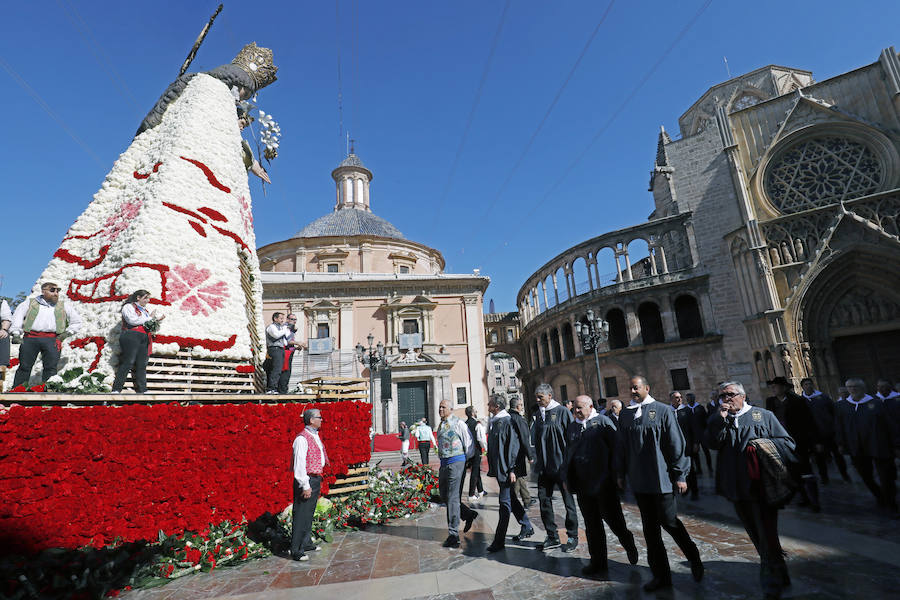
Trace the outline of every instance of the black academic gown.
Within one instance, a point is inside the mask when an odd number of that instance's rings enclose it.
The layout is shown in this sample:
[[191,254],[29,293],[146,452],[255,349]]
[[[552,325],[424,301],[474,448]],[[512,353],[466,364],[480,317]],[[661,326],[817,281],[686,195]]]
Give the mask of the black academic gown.
[[566,431],[569,425],[574,419],[570,411],[561,404],[551,409],[546,411],[543,420],[539,412],[535,415],[535,419],[532,429],[532,439],[535,451],[535,468],[542,477],[559,478],[565,462],[566,438]]
[[519,443],[519,451],[514,472],[517,477],[523,477],[527,475],[527,460],[534,460],[534,453],[531,447],[531,437],[527,422],[524,417],[517,412],[510,410],[509,412],[512,423],[518,437]]

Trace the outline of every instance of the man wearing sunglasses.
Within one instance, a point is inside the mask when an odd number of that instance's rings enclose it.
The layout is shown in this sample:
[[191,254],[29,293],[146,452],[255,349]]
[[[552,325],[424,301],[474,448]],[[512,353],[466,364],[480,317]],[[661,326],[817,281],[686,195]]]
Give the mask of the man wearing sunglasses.
[[56,374],[63,338],[76,334],[81,329],[82,319],[72,303],[65,303],[59,299],[60,287],[54,283],[44,282],[41,287],[41,295],[29,298],[18,305],[13,315],[10,331],[13,335],[24,337],[19,352],[19,364],[13,383],[13,387],[28,383],[32,369],[39,355],[43,364],[42,382]]
[[746,451],[752,440],[756,445],[761,440],[770,440],[783,459],[795,449],[794,441],[772,411],[747,404],[744,387],[738,382],[730,381],[719,385],[718,411],[710,417],[704,434],[709,447],[718,451],[716,478],[716,492],[732,502],[737,513],[760,557],[760,580],[766,599],[781,598],[782,587],[791,585],[778,534],[778,510],[782,506],[769,504],[764,497],[761,459],[756,450],[751,454]]

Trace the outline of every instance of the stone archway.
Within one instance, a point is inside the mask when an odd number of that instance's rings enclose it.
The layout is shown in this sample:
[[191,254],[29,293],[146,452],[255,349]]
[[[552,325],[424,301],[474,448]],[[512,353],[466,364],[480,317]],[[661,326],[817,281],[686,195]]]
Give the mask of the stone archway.
[[820,388],[836,389],[848,377],[855,376],[864,378],[872,392],[877,377],[897,378],[900,372],[895,372],[900,366],[900,291],[895,282],[900,281],[900,254],[893,247],[871,246],[844,251],[822,269],[809,284],[799,304],[798,338],[800,342],[800,354],[806,370],[812,374]]

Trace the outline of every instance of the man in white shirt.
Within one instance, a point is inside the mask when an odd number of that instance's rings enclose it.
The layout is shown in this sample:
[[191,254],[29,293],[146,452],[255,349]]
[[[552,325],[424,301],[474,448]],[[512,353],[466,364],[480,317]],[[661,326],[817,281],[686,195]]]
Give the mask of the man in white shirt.
[[309,561],[306,551],[318,551],[321,548],[311,543],[310,537],[314,512],[320,492],[323,471],[327,462],[327,454],[318,433],[322,423],[321,412],[317,409],[306,409],[303,414],[305,427],[294,440],[292,457],[293,491],[292,533],[290,553],[292,559],[296,561]]
[[267,351],[271,362],[267,374],[267,385],[266,394],[279,394],[278,388],[284,361],[284,355],[288,340],[291,334],[291,330],[285,325],[285,314],[281,312],[275,312],[273,315],[273,323],[266,328],[266,337]]
[[66,303],[59,299],[60,287],[53,282],[44,282],[41,287],[41,295],[29,298],[18,305],[12,317],[10,332],[17,336],[24,336],[19,353],[20,363],[13,382],[13,387],[28,383],[34,364],[40,354],[43,366],[42,380],[45,381],[56,374],[63,338],[76,334],[81,328],[82,320],[72,303]]
[[11,325],[12,317],[12,313],[6,300],[0,300],[0,366],[9,366],[10,356],[10,344],[9,329]]

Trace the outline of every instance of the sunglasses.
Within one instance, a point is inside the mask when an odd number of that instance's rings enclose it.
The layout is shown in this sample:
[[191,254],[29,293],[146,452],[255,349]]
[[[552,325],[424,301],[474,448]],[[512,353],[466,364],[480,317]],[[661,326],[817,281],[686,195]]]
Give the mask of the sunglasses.
[[61,291],[62,288],[56,287],[50,287],[52,288],[47,288],[47,291],[52,292],[57,292]]
[[717,399],[722,400],[727,399],[731,399],[738,396],[741,396],[742,394],[734,392],[726,392],[728,393],[724,393],[717,396]]

